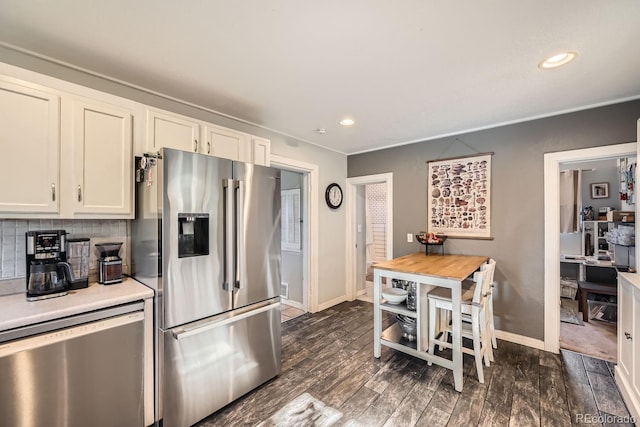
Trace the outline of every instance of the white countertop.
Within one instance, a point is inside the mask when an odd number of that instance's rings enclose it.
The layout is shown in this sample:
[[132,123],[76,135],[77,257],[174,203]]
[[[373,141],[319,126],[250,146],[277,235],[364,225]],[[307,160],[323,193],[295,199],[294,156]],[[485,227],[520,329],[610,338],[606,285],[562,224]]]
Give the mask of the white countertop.
[[65,317],[153,297],[154,293],[152,289],[130,278],[124,278],[123,282],[118,284],[105,285],[93,283],[87,288],[71,291],[65,296],[30,302],[26,300],[25,293],[4,296],[0,297],[0,331],[3,331]]
[[640,289],[640,274],[636,273],[628,273],[624,272],[626,273],[619,273],[619,276],[623,277],[625,279],[634,286],[639,289]]

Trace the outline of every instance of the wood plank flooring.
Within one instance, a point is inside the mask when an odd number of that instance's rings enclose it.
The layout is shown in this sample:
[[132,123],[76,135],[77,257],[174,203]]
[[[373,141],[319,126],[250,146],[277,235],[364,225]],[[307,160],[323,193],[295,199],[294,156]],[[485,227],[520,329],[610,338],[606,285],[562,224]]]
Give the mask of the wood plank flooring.
[[[315,314],[308,313],[284,323],[282,327],[282,374],[198,423],[200,427],[223,426],[254,426],[267,419],[290,401],[305,392],[343,413],[338,426],[508,426],[629,425],[630,416],[614,382],[612,363],[567,351],[557,355],[499,340],[493,365],[484,370],[485,384],[478,384],[473,357],[464,355],[465,376],[463,393],[454,391],[452,371],[434,365],[428,368],[426,362],[385,347],[379,360],[373,357],[373,308],[371,303],[355,301],[343,303]],[[384,316],[385,327],[395,320],[392,316]]]

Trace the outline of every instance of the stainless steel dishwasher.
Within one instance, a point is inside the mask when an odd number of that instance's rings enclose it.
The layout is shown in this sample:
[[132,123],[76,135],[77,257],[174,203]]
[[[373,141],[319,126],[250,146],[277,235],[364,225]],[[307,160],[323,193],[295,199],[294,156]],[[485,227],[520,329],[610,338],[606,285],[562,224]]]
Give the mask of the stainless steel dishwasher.
[[0,390],[0,425],[25,427],[46,426],[84,427],[89,426],[144,426],[143,371],[143,302],[137,302],[7,331],[0,332],[0,376],[2,383]]

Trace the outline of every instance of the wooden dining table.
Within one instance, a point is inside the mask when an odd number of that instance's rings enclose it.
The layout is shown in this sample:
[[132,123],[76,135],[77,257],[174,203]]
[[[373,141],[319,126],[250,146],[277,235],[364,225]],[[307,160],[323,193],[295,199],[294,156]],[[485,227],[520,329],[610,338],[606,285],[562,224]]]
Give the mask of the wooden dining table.
[[[483,256],[459,255],[426,255],[423,251],[374,264],[374,357],[379,358],[381,354],[381,346],[384,345],[452,370],[454,375],[454,389],[462,392],[463,384],[461,296],[462,282],[468,278],[490,258]],[[451,288],[453,309],[452,316],[452,358],[448,359],[428,352],[428,309],[427,294],[435,287]],[[391,287],[392,278],[416,283],[416,311],[410,310],[403,304],[392,304],[382,299],[382,278],[387,278],[385,287]],[[395,323],[383,333],[382,328],[382,310],[415,318],[417,323],[417,337],[413,340],[407,338]]]

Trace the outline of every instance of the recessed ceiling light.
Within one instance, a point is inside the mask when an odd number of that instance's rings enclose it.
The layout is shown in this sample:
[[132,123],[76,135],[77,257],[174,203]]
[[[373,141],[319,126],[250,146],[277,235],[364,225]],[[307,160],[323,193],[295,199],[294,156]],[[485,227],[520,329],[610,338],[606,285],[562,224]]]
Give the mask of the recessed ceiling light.
[[346,118],[338,122],[343,126],[350,126],[354,124],[356,122],[352,119],[350,118]]
[[573,60],[577,56],[577,52],[563,52],[552,56],[548,58],[539,64],[539,67],[544,69],[555,68],[563,65]]

